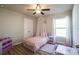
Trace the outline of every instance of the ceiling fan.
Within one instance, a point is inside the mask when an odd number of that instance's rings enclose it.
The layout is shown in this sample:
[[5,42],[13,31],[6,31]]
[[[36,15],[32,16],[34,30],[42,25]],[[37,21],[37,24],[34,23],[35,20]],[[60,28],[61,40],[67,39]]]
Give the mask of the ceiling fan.
[[41,5],[39,4],[37,4],[35,8],[36,9],[27,9],[27,11],[33,11],[33,15],[37,14],[41,14],[44,15],[43,11],[50,11],[50,9],[46,8],[48,9],[41,9]]

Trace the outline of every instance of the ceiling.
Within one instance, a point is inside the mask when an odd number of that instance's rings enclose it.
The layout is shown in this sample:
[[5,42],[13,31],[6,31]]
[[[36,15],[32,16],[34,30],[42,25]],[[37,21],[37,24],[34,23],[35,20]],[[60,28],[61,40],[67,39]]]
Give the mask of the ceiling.
[[[72,4],[41,4],[41,8],[50,8],[50,11],[44,11],[45,15],[55,14],[60,13],[66,12],[72,10],[73,6]],[[2,5],[1,7],[9,9],[13,11],[19,12],[24,14],[27,15],[31,15],[32,17],[33,13],[32,11],[28,11],[25,9],[35,9],[36,4],[4,4],[6,5]]]

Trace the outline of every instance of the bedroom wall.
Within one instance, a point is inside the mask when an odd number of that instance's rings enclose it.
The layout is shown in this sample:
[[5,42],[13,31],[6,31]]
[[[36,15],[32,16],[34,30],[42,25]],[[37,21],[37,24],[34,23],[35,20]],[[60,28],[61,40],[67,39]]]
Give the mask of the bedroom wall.
[[2,8],[0,8],[0,37],[11,37],[13,41],[13,45],[15,45],[22,42],[22,40],[24,37],[24,18],[30,19],[28,18],[33,19],[34,17],[24,15],[10,10]]
[[77,4],[78,5],[74,5],[73,8],[72,17],[73,15],[72,19],[73,17],[73,44],[75,45],[79,45],[79,5]]

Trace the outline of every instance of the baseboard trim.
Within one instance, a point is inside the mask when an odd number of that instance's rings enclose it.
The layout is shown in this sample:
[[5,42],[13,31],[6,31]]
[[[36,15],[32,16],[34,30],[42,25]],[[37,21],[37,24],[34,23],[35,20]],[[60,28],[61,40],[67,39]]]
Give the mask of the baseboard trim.
[[21,42],[17,42],[19,43],[14,43],[13,46],[23,43]]

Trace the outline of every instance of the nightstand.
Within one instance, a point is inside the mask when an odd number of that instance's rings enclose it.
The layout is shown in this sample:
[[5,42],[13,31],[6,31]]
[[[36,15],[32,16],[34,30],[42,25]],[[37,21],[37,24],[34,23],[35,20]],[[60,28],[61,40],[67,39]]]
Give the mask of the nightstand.
[[54,37],[53,36],[49,36],[49,41],[46,43],[53,44],[54,40]]

